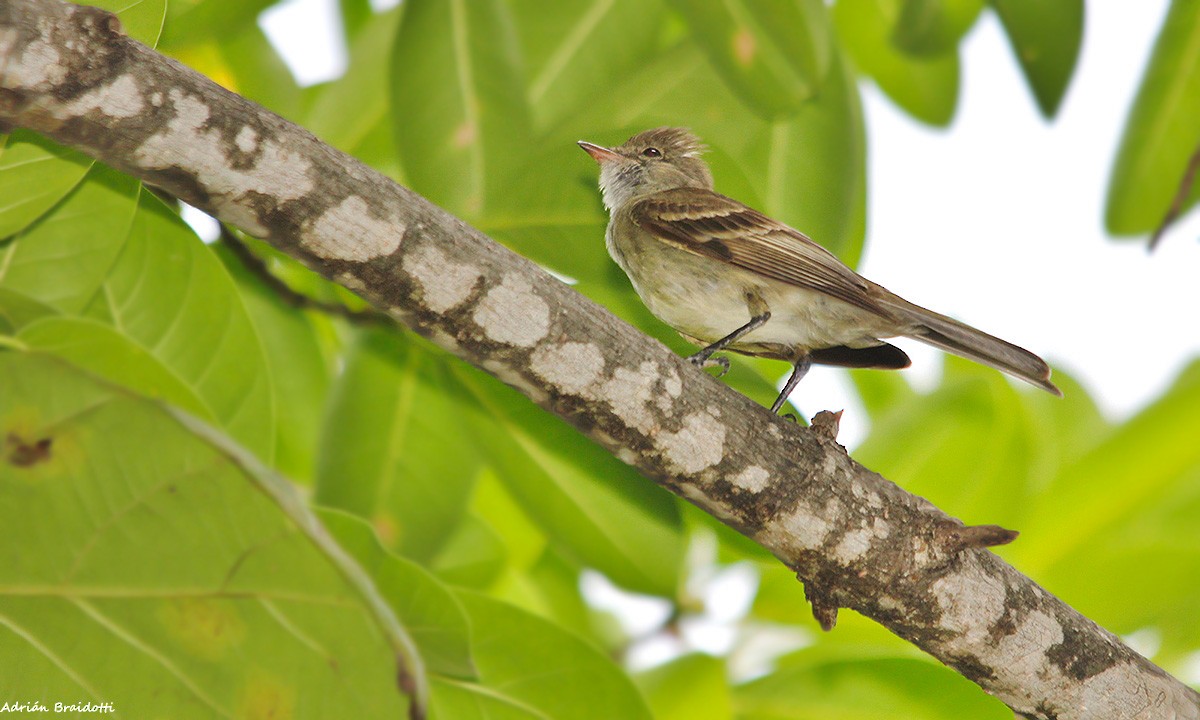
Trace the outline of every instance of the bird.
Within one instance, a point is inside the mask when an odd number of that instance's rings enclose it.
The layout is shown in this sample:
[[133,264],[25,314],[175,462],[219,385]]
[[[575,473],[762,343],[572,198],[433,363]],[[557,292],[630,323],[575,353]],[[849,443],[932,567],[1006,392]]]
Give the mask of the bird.
[[1061,397],[1061,391],[1050,381],[1051,367],[1036,354],[944,315],[914,304],[860,275],[804,233],[715,190],[713,176],[701,154],[707,149],[695,134],[681,127],[660,127],[638,133],[619,146],[608,147],[581,140],[578,144],[599,164],[601,197],[610,217],[606,232],[606,248],[651,313],[701,349],[687,359],[700,367],[719,365],[722,376],[729,368],[728,358],[713,355],[723,351],[787,361],[793,369],[770,410],[776,414],[813,364],[858,368],[901,369],[912,364],[906,352],[885,341],[897,337],[911,338],[1003,372]]

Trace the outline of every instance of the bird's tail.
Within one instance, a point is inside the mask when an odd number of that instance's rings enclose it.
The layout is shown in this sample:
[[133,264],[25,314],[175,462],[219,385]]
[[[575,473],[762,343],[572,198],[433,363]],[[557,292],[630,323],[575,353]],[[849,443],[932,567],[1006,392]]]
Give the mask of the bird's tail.
[[1050,380],[1051,370],[1047,363],[1038,356],[1022,348],[948,317],[915,305],[889,293],[883,304],[911,326],[905,335],[960,356],[1004,372],[1061,397],[1062,393]]

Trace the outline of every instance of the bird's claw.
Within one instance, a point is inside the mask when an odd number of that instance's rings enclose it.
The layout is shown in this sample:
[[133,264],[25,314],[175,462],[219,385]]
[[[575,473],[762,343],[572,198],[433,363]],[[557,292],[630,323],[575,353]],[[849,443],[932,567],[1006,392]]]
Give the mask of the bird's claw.
[[729,372],[731,365],[729,359],[723,356],[715,357],[697,354],[687,358],[689,362],[698,367],[703,368],[711,367],[715,366],[720,368],[720,372],[715,376],[719,378]]

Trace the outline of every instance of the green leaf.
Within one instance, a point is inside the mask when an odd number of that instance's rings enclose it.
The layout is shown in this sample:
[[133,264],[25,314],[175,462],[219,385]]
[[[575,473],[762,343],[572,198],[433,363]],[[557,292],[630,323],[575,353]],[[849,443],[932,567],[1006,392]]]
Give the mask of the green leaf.
[[734,689],[735,716],[739,720],[823,720],[830,717],[845,720],[873,720],[896,717],[911,720],[958,720],[962,718],[1008,720],[1013,713],[997,700],[986,695],[975,685],[950,669],[927,660],[898,657],[866,658],[836,658],[819,651],[801,651],[769,675]]
[[[156,47],[162,32],[168,9],[167,0],[89,0],[86,4],[114,12],[120,19],[124,33],[142,43],[151,47]],[[172,5],[178,0],[173,0]]]
[[507,191],[506,180],[531,146],[529,110],[526,104],[514,31],[503,0],[408,0],[391,56],[391,97],[396,147],[410,187],[449,211],[468,220],[475,218]]
[[1062,101],[1076,65],[1082,44],[1085,17],[1084,0],[990,0],[1000,18],[1014,53],[1043,115],[1048,118],[1054,117]]
[[913,57],[897,49],[889,39],[897,26],[902,8],[900,0],[838,0],[832,12],[840,40],[860,71],[871,77],[891,100],[916,119],[935,126],[947,126],[953,118],[957,104],[960,70],[957,52],[951,52],[931,57]]
[[639,68],[651,57],[663,28],[664,10],[659,0],[560,0],[550,3],[539,0],[509,0],[526,67],[529,103],[537,126],[545,128],[559,122]]
[[955,51],[961,39],[974,24],[985,5],[985,0],[903,0],[903,5],[892,35],[893,44],[906,53],[917,57],[941,55]]
[[0,286],[0,332],[12,334],[24,326],[41,318],[57,315],[55,309],[28,296]]
[[275,448],[275,404],[264,350],[236,288],[223,266],[178,216],[147,191],[139,196],[131,230],[120,254],[84,313],[109,325],[151,353],[202,398],[216,420],[229,433],[269,463]]
[[582,564],[596,568],[630,590],[670,596],[676,587],[683,549],[679,515],[674,498],[555,417],[541,410],[516,392],[491,379],[474,375],[462,379],[491,414],[476,427],[476,440],[511,495],[552,540]]
[[[370,162],[355,151],[376,127],[384,126],[384,134],[390,142],[392,135],[392,119],[389,114],[388,81],[379,69],[387,60],[405,4],[400,4],[397,8],[372,18],[355,37],[350,45],[347,71],[341,78],[310,90],[313,95],[303,124],[325,142]],[[354,112],[347,113],[347,108],[354,108]]]
[[239,288],[241,298],[263,345],[277,409],[274,467],[298,482],[310,485],[314,480],[314,469],[320,431],[333,372],[333,358],[327,358],[319,336],[329,331],[330,320],[317,312],[299,312],[285,301],[274,288],[267,287],[237,259],[233,257],[222,243],[211,247],[221,260]]
[[434,720],[469,720],[473,718],[539,720],[550,718],[570,718],[574,720],[649,720],[651,715],[640,695],[629,679],[616,664],[597,649],[551,623],[504,603],[470,592],[460,591],[459,597],[469,616],[472,628],[471,647],[479,672],[480,684],[434,682],[432,703]]
[[261,11],[274,4],[277,0],[241,0],[235,3],[224,0],[171,0],[167,8],[167,20],[162,39],[163,45],[172,49],[225,34],[248,25],[253,25]]
[[[1174,0],[1166,17],[1128,118],[1109,184],[1105,221],[1107,229],[1114,235],[1135,235],[1150,232],[1161,223],[1178,191],[1190,158],[1200,146],[1200,80],[1200,4],[1190,0]],[[1200,197],[1200,183],[1194,183],[1181,210],[1191,208]]]
[[82,152],[62,147],[28,130],[17,129],[5,138],[0,155],[0,241],[25,229],[60,201],[83,180],[95,161]]
[[694,38],[721,76],[742,99],[766,118],[780,118],[792,115],[819,92],[831,65],[832,47],[832,31],[824,4],[819,0],[773,0],[769,2],[745,2],[741,0],[702,3],[672,0],[671,5],[687,22]]
[[1194,519],[1200,511],[1200,448],[1194,440],[1200,428],[1195,409],[1200,400],[1200,363],[1193,363],[1161,399],[1116,430],[1065,470],[1040,495],[1022,527],[1023,537],[1032,539],[1006,549],[1019,565],[1098,621],[1125,633],[1146,625],[1156,625],[1169,640],[1189,648],[1200,642],[1200,629],[1195,627],[1196,598],[1200,593],[1200,538]]
[[432,569],[443,581],[470,588],[488,589],[505,570],[506,553],[503,542],[487,524],[469,513],[459,523],[432,564]]
[[148,398],[164,400],[207,421],[215,420],[212,411],[187,383],[176,375],[149,352],[109,326],[87,318],[53,316],[40,319],[23,328],[17,337],[30,348],[63,358],[74,365],[108,381],[133,390]]
[[[0,245],[0,286],[20,293],[63,312],[76,313],[82,310],[96,295],[128,239],[135,213],[139,185],[137,181],[99,165],[84,183],[52,213],[9,242]],[[40,180],[36,175],[25,182]]]
[[687,655],[636,676],[635,680],[652,708],[655,720],[728,720],[733,717],[730,688],[727,678],[725,664],[721,659],[699,654]]
[[396,684],[396,656],[406,657],[412,679],[421,686],[424,674],[407,634],[365,573],[328,537],[292,486],[214,430],[167,407],[89,378],[48,355],[4,351],[0,356],[0,388],[0,434],[6,438],[0,465],[0,547],[6,548],[0,574],[0,665],[22,668],[6,687],[17,695],[110,702],[132,717],[210,718],[215,717],[402,717],[407,703]]
[[301,92],[292,73],[260,27],[253,22],[244,25],[236,26],[215,36],[214,41],[216,50],[233,80],[232,86],[237,93],[285,117],[295,118],[300,110]]
[[466,678],[475,676],[468,639],[468,621],[464,610],[455,595],[431,574],[416,564],[393,554],[384,548],[370,526],[355,516],[337,510],[325,508],[316,511],[323,524],[340,544],[370,576],[375,586],[403,622],[431,672]]
[[473,399],[449,366],[457,361],[406,332],[369,330],[362,333],[350,351],[332,397],[321,436],[316,479],[316,498],[320,503],[347,510],[371,521],[389,547],[425,562],[437,554],[462,517],[481,461],[468,432]]
[[1057,472],[1051,450],[1046,447],[1050,439],[1046,418],[1033,415],[1023,397],[1031,391],[1017,388],[999,373],[956,358],[948,361],[948,373],[941,387],[929,395],[915,396],[874,417],[870,435],[855,452],[855,459],[911,492],[930,499],[947,512],[969,523],[994,523],[1022,529],[1029,496]]

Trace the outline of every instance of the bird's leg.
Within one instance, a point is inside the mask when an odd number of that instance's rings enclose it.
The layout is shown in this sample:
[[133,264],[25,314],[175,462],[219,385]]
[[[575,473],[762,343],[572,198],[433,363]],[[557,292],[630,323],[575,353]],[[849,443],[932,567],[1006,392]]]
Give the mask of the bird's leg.
[[713,363],[719,364],[723,369],[721,375],[729,370],[729,360],[722,358],[710,361],[711,356],[715,353],[724,349],[749,333],[757,329],[767,322],[772,315],[768,310],[751,318],[749,322],[720,339],[687,358],[692,363],[700,367],[705,367]]
[[800,357],[794,364],[793,370],[780,394],[771,407],[771,411],[773,414],[777,413],[799,382],[806,374],[812,364],[810,358],[807,354]]

